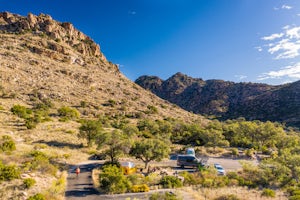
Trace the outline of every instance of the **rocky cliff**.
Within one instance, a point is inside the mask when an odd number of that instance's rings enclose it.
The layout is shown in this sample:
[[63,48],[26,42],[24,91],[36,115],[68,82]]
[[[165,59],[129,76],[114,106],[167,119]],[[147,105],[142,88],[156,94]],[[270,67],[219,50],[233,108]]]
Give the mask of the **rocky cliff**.
[[149,90],[160,97],[178,105],[186,110],[201,114],[209,115],[213,115],[221,119],[230,119],[242,117],[251,120],[260,120],[265,121],[267,120],[283,122],[289,125],[300,127],[300,81],[284,85],[274,86],[256,83],[237,83],[220,80],[209,80],[205,81],[201,79],[189,77],[181,73],[177,73],[165,81],[153,76],[143,76],[137,79],[135,82],[144,88]]
[[59,106],[64,105],[79,107],[83,101],[86,108],[78,108],[85,116],[94,117],[101,114],[112,115],[127,115],[133,118],[138,117],[146,117],[147,110],[147,106],[155,106],[159,112],[147,117],[176,117],[186,120],[198,118],[199,117],[187,112],[178,107],[172,105],[140,87],[128,79],[121,73],[116,65],[108,61],[102,53],[99,46],[89,37],[78,30],[70,23],[53,20],[49,15],[41,14],[37,16],[30,13],[26,16],[3,12],[0,16],[0,94],[1,101],[0,104],[5,109],[9,109],[14,104],[19,103],[31,106],[37,101],[45,99],[49,99]]

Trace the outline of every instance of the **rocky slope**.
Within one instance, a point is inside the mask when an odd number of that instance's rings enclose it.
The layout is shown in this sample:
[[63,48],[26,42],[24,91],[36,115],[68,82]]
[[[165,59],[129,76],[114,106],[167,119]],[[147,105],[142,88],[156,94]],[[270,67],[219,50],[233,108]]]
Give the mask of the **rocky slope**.
[[148,106],[154,106],[158,109],[158,113],[148,117],[156,118],[169,117],[180,118],[184,120],[192,120],[200,117],[183,110],[159,98],[130,81],[119,71],[118,67],[107,60],[100,50],[100,47],[90,38],[76,29],[72,24],[66,22],[62,23],[54,20],[48,15],[42,14],[38,16],[31,14],[25,17],[5,12],[0,14],[0,83],[1,87],[0,94],[3,98],[9,99],[9,101],[2,101],[1,105],[8,109],[16,102],[21,102],[26,105],[31,105],[34,100],[49,99],[58,105],[78,106],[83,102],[87,106],[80,112],[87,117],[92,117],[102,114],[118,114],[134,116],[144,116]]
[[178,105],[186,110],[207,115],[214,115],[222,119],[230,119],[242,117],[251,120],[260,120],[265,121],[267,120],[283,122],[289,125],[300,127],[300,81],[288,84],[276,86],[254,83],[237,83],[219,80],[209,80],[205,81],[201,79],[188,77],[188,76],[181,73],[177,73],[165,81],[156,76],[140,76],[135,82],[144,88],[149,90],[160,97]]

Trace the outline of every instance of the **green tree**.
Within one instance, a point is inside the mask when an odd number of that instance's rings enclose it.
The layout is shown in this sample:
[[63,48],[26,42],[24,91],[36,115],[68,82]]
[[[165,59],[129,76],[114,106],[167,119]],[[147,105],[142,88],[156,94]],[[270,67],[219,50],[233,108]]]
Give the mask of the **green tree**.
[[103,132],[102,134],[98,134],[96,139],[97,145],[98,143],[98,148],[102,148],[103,147],[107,149],[103,152],[108,156],[109,156],[111,162],[114,163],[118,161],[119,156],[125,153],[129,153],[130,147],[131,147],[131,143],[126,134],[118,130],[114,130],[111,132]]
[[217,146],[229,146],[229,142],[226,140],[224,135],[223,134],[222,126],[221,126],[220,122],[218,122],[214,121],[208,125],[203,133],[204,135],[204,140],[206,144],[206,146],[210,146],[214,148]]
[[87,140],[87,143],[90,148],[95,140],[96,140],[97,136],[103,132],[102,124],[97,121],[90,120],[86,120],[84,121],[83,121],[81,126],[79,128],[79,132],[78,136],[79,138],[83,138]]
[[141,160],[145,163],[145,169],[149,168],[148,167],[148,164],[152,161],[160,161],[164,158],[168,157],[168,156],[170,152],[170,148],[168,142],[157,139],[144,139],[141,141],[136,141],[130,152],[130,154]]

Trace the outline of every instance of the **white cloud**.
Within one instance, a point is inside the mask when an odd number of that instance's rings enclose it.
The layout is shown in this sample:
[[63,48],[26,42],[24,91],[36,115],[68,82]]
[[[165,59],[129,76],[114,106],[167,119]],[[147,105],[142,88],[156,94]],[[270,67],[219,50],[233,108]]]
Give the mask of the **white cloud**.
[[277,71],[272,71],[265,73],[264,73],[258,77],[258,80],[275,79],[288,79],[292,81],[294,81],[300,79],[300,62],[293,65],[287,66]]
[[286,29],[286,36],[290,38],[291,39],[300,39],[300,25],[299,27],[295,27],[290,29]]
[[267,40],[272,40],[283,37],[285,35],[282,33],[277,33],[273,34],[269,36],[262,37],[261,39],[264,40],[269,41]]
[[285,9],[289,10],[293,8],[292,6],[286,5],[281,5],[283,6],[280,8]]
[[235,75],[236,78],[240,80],[245,79],[248,77],[244,75]]
[[280,41],[274,46],[272,47],[267,51],[271,54],[278,53],[275,59],[285,59],[298,57],[300,55],[299,50],[300,52],[300,41],[292,42],[291,41],[287,39],[284,39]]
[[268,47],[268,52],[273,55],[275,55],[275,59],[290,59],[298,57],[300,54],[300,26],[296,27],[287,26],[283,27],[284,32],[282,33],[276,33],[272,34],[269,36],[262,37],[261,39],[265,41],[272,41],[272,43],[267,44],[264,46]]
[[264,50],[263,49],[261,46],[256,46],[258,47],[253,47],[256,49],[260,52]]

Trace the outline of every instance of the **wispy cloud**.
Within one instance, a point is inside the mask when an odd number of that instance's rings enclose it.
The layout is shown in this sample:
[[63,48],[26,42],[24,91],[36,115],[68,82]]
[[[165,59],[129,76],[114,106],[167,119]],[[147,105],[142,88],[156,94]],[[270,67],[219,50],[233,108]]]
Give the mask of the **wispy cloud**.
[[258,80],[274,79],[289,79],[292,81],[294,81],[300,79],[300,62],[297,63],[293,65],[287,66],[277,71],[272,71],[265,73],[264,73],[258,77]]
[[285,4],[283,5],[282,5],[281,9],[285,9],[289,10],[293,8],[293,7]]
[[285,35],[282,33],[275,33],[269,36],[262,37],[262,40],[272,40],[283,37]]
[[264,50],[263,49],[261,46],[256,46],[258,47],[253,47],[256,49],[260,52]]
[[284,32],[282,33],[275,33],[268,36],[262,37],[261,39],[265,41],[269,41],[271,43],[264,45],[268,47],[268,52],[273,55],[275,55],[275,59],[289,59],[298,57],[300,54],[300,26],[296,27],[287,26],[283,27]]
[[245,75],[235,75],[236,78],[240,80],[246,79],[248,77]]
[[136,11],[133,11],[131,10],[127,12],[129,13],[127,14],[132,15],[136,15]]

